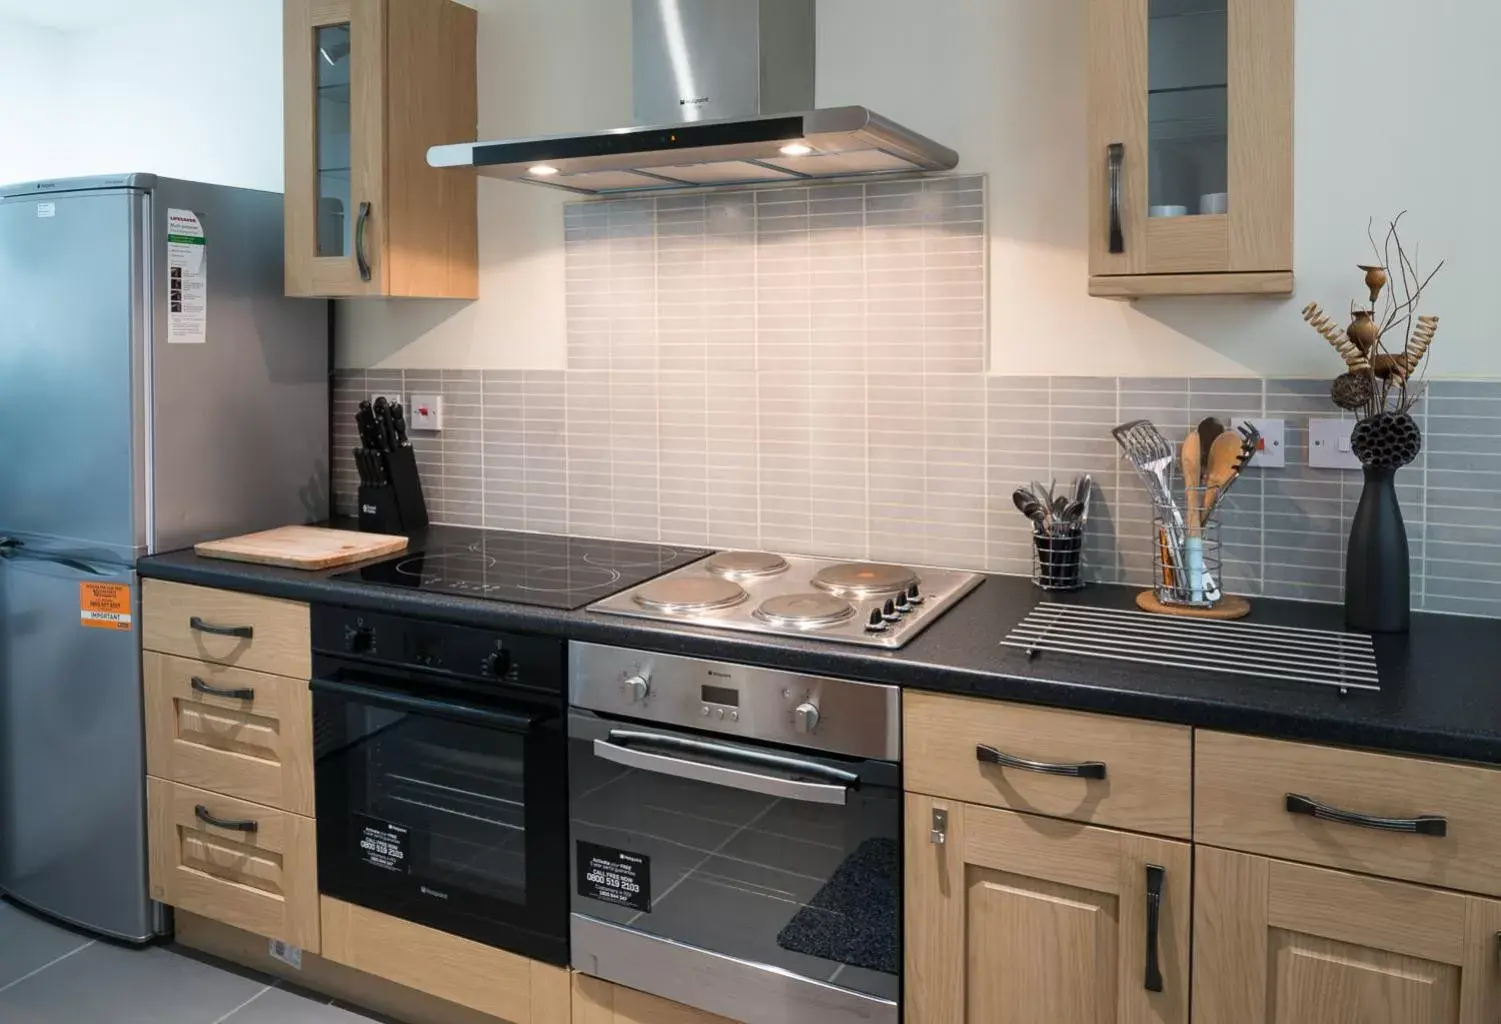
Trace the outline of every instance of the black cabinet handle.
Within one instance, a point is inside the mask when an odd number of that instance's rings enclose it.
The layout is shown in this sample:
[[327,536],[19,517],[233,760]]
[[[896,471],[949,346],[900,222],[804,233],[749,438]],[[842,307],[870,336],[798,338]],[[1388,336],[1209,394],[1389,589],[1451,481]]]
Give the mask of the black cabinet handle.
[[1162,992],[1164,985],[1159,963],[1158,942],[1160,915],[1165,879],[1165,868],[1149,864],[1146,868],[1146,908],[1147,912],[1146,933],[1146,954],[1144,988],[1153,992]]
[[1121,214],[1121,202],[1124,147],[1123,143],[1112,143],[1107,146],[1108,199],[1109,209],[1109,254],[1121,254],[1125,252],[1125,246]]
[[981,744],[976,747],[977,761],[1012,768],[1052,775],[1081,778],[1093,780],[1102,780],[1106,778],[1106,764],[1101,762],[1085,762],[1073,764],[1040,762],[1027,760],[1007,754],[987,745]]
[[218,635],[229,636],[247,639],[253,639],[253,626],[220,626],[211,624],[196,616],[191,616],[190,621],[190,628],[196,631]]
[[258,822],[254,820],[240,820],[222,819],[212,815],[204,805],[195,805],[195,815],[200,821],[217,828],[248,833],[254,833],[258,831]]
[[1323,804],[1303,795],[1288,793],[1285,797],[1285,808],[1288,813],[1308,815],[1317,819],[1378,830],[1419,834],[1444,838],[1447,833],[1447,821],[1445,817],[1433,815],[1421,815],[1411,818],[1387,818],[1342,810]]
[[366,282],[370,281],[372,277],[371,267],[365,249],[365,234],[367,225],[372,212],[372,204],[368,202],[360,202],[355,231],[355,252],[360,279]]
[[217,688],[207,683],[199,677],[194,676],[190,678],[190,685],[193,690],[211,696],[248,701],[254,701],[256,691],[252,688]]

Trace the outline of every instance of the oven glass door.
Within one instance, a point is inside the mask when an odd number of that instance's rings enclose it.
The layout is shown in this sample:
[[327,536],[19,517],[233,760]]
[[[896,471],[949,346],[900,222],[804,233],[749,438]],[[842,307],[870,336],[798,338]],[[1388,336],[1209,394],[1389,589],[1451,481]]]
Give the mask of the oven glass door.
[[455,695],[395,688],[358,671],[341,670],[313,681],[317,747],[316,776],[320,889],[328,895],[537,958],[566,964],[566,793],[562,785],[564,744],[559,710],[517,705],[478,704]]
[[[901,956],[900,768],[888,762],[855,761],[740,743],[607,719],[575,710],[569,720],[570,799],[573,858],[572,912],[887,1000],[898,999]],[[798,770],[783,766],[787,758],[802,763]]]

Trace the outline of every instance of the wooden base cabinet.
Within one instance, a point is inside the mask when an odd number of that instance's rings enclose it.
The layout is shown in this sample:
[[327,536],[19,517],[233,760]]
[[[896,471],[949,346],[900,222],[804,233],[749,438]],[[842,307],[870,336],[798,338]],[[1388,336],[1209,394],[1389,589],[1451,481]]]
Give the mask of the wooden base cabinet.
[[1106,1024],[1185,1024],[1189,1019],[1190,844],[908,793],[906,809],[905,1024]]
[[1194,1020],[1212,1024],[1487,1024],[1501,1018],[1500,901],[1201,846],[1196,849],[1194,924]]

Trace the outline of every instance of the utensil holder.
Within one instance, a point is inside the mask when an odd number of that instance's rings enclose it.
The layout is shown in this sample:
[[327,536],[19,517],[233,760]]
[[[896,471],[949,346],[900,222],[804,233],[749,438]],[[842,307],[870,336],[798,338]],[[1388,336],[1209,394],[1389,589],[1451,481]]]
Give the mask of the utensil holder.
[[1154,502],[1153,533],[1153,590],[1161,604],[1200,608],[1214,608],[1224,596],[1219,584],[1222,574],[1222,559],[1218,517],[1212,506],[1214,494],[1200,487],[1186,489],[1184,508],[1158,501]]
[[1038,588],[1049,591],[1080,590],[1085,584],[1082,572],[1082,558],[1084,534],[1082,526],[1051,533],[1033,533],[1032,581]]

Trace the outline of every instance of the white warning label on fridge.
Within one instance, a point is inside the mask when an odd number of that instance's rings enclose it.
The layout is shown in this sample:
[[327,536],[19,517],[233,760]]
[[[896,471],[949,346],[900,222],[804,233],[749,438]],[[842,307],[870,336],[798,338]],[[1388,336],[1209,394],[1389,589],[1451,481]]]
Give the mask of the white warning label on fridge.
[[168,209],[168,319],[167,342],[183,344],[202,344],[206,342],[207,271],[205,234],[198,216],[192,210]]

